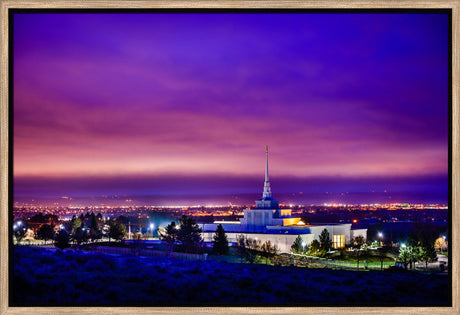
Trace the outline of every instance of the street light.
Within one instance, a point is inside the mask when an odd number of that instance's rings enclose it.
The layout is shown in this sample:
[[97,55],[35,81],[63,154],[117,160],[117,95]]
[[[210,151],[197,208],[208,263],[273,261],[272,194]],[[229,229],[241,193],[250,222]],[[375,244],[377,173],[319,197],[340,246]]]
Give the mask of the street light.
[[382,246],[382,241],[383,233],[381,232],[379,232],[378,235],[380,242],[380,246]]
[[442,254],[442,249],[443,247],[447,247],[446,244],[446,237],[444,234],[442,237],[444,241],[443,245],[442,243],[443,246],[441,248],[441,252]]
[[152,234],[152,238],[153,240],[153,236],[154,224],[153,223],[150,224],[150,229]]

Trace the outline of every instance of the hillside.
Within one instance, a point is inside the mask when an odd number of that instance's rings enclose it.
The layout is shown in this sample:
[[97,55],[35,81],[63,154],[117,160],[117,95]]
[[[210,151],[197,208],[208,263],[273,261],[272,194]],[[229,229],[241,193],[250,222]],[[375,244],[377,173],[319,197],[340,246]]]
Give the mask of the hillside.
[[13,263],[14,267],[12,295],[15,306],[64,305],[72,306],[91,305],[138,305],[142,306],[215,305],[278,305],[282,306],[353,305],[368,305],[372,306],[385,305],[448,305],[448,277],[444,276],[404,273],[395,273],[375,271],[351,271],[324,269],[311,269],[292,267],[280,267],[207,261],[190,261],[156,257],[150,258],[110,255],[68,250],[64,251],[21,247],[14,247],[13,252]]

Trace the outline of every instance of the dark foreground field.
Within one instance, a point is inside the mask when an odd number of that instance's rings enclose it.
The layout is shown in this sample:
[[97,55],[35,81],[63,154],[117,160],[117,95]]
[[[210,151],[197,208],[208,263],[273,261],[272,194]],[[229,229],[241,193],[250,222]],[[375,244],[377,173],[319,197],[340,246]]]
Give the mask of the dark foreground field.
[[286,306],[347,305],[439,305],[448,305],[448,276],[372,271],[363,272],[323,269],[311,269],[292,267],[280,267],[207,261],[207,262],[180,260],[165,258],[139,258],[71,251],[50,250],[21,247],[15,247],[13,251],[13,288],[9,291],[13,296],[14,306],[65,305],[71,306],[90,305],[139,305],[146,306],[175,305],[275,305]]

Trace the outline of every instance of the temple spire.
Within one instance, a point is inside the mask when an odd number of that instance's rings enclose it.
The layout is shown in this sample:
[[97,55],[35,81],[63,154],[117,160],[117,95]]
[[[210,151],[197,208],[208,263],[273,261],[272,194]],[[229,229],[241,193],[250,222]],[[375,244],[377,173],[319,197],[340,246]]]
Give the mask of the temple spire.
[[268,147],[266,144],[266,162],[265,177],[265,182],[269,182],[268,167]]
[[266,163],[265,174],[265,178],[263,194],[263,198],[271,198],[271,190],[269,178],[268,167],[268,147],[266,144]]

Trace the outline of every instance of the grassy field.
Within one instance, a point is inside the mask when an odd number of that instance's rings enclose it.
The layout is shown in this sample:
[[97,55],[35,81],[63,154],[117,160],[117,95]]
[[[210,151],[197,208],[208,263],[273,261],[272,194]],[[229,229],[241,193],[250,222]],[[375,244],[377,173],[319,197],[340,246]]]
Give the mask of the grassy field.
[[279,267],[263,265],[240,264],[214,261],[188,261],[169,258],[120,256],[68,250],[57,250],[21,247],[14,247],[13,252],[13,285],[10,291],[15,306],[63,305],[72,306],[121,305],[156,306],[202,305],[211,306],[245,306],[250,305],[309,306],[329,305],[334,306],[357,305],[399,305],[423,305],[427,306],[444,305],[448,303],[448,277],[415,273],[396,273],[376,271],[363,272],[322,268]]

